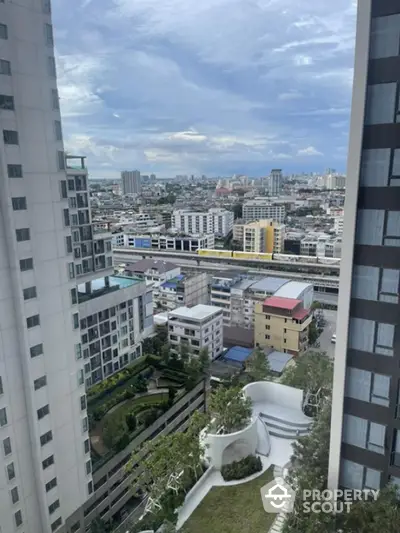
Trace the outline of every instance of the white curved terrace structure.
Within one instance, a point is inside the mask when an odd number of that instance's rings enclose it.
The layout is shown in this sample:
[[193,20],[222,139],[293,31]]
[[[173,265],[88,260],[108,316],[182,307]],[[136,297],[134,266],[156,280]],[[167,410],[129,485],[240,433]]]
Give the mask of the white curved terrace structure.
[[294,440],[303,435],[309,432],[312,420],[304,414],[302,409],[303,401],[303,390],[273,382],[265,381],[261,381],[248,384],[243,389],[244,394],[252,400],[253,407],[253,417],[259,417],[265,423],[268,429],[270,437]]

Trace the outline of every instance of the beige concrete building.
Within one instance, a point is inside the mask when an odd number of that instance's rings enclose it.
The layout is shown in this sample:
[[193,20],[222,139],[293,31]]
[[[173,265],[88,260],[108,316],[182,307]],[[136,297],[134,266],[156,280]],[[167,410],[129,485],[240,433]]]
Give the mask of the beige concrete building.
[[273,296],[268,298],[263,302],[255,302],[255,327],[254,332],[255,344],[263,347],[267,346],[279,351],[296,355],[304,352],[308,345],[308,329],[312,319],[312,313],[310,309],[304,309],[302,300]]
[[236,242],[241,244],[244,252],[265,253],[282,253],[284,244],[284,234],[285,226],[276,222],[270,218],[248,223],[235,224],[233,227],[233,240]]

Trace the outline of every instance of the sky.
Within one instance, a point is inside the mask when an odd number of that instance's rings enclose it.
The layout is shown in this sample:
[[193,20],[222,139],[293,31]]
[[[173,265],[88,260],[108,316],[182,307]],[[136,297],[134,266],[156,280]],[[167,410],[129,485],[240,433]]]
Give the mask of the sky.
[[91,178],[117,178],[122,169],[139,169],[144,174],[154,173],[165,178],[181,174],[216,176],[243,174],[256,177],[268,175],[272,168],[282,168],[285,173],[319,171],[329,167],[345,171],[346,163],[354,51],[356,0],[166,0],[53,0],[53,18],[60,99],[66,151],[86,155]]

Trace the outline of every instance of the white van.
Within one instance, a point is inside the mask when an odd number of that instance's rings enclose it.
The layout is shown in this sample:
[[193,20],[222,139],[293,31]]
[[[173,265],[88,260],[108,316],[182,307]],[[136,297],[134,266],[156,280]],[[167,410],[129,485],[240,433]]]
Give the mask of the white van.
[[333,334],[331,340],[331,342],[335,344],[336,342],[336,334]]

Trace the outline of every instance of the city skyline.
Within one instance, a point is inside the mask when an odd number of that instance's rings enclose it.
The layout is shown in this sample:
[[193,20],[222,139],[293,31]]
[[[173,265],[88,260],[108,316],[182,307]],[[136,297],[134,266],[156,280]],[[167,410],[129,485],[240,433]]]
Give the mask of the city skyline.
[[[288,173],[332,166],[341,171],[345,168],[354,47],[355,1],[341,0],[332,5],[325,0],[317,6],[299,5],[291,0],[276,2],[249,2],[244,6],[236,0],[228,4],[223,0],[210,0],[200,5],[188,5],[176,0],[162,6],[153,1],[131,3],[120,0],[111,7],[107,3],[73,0],[73,6],[64,0],[55,0],[53,7],[60,95],[66,146],[69,152],[86,153],[92,177],[116,178],[123,168],[137,167],[164,177],[184,173],[223,175],[239,173],[264,175],[266,167],[283,167]],[[225,21],[223,28],[214,24],[224,13]]]

